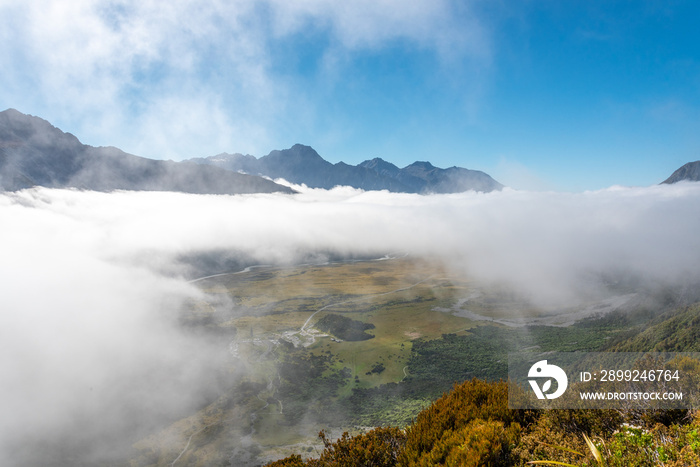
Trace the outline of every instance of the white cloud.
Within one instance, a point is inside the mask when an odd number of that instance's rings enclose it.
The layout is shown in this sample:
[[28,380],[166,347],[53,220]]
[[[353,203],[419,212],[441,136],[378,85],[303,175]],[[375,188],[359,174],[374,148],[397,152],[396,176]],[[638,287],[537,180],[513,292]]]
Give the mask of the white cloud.
[[[114,256],[118,244],[112,241],[113,230],[103,225],[96,206],[86,206],[84,197],[72,198],[49,192],[38,192],[26,199],[0,196],[0,216],[5,227],[0,235],[1,250],[0,279],[4,285],[0,305],[3,325],[0,329],[0,365],[4,373],[0,397],[3,415],[0,425],[0,455],[6,465],[27,465],[27,455],[37,455],[41,450],[32,451],[31,446],[43,445],[43,449],[58,449],[65,442],[65,449],[86,449],[77,456],[109,456],[108,449],[123,447],[108,440],[140,429],[158,420],[162,412],[174,413],[197,403],[209,377],[207,368],[219,361],[221,351],[189,336],[177,326],[177,308],[184,297],[196,297],[198,292],[183,282],[165,278]],[[126,213],[115,209],[111,214],[119,218]]]
[[[488,57],[486,34],[470,10],[456,16],[457,5],[446,1],[433,2],[423,1],[398,5],[392,1],[367,1],[341,2],[314,0],[299,2],[258,1],[210,2],[183,0],[168,2],[125,0],[30,1],[6,0],[0,6],[0,26],[4,46],[0,56],[0,65],[5,71],[0,79],[0,101],[21,111],[36,114],[82,137],[90,144],[119,146],[129,152],[140,151],[151,157],[167,156],[190,157],[234,149],[259,153],[270,150],[270,129],[294,121],[295,108],[313,105],[313,91],[302,85],[292,84],[273,72],[272,44],[291,40],[311,29],[328,33],[320,48],[350,51],[382,47],[396,40],[404,40],[417,47],[433,50],[442,56]],[[182,134],[190,130],[190,140],[169,137],[176,131]],[[186,123],[186,130],[164,129],[173,124]],[[231,135],[223,139],[209,137],[211,133]],[[187,117],[193,113],[198,118],[193,126]],[[156,132],[155,139],[144,130]],[[163,112],[171,105],[171,114]]]
[[356,49],[381,47],[388,42],[400,39],[411,41],[427,48],[433,48],[446,55],[462,52],[483,57],[488,56],[489,49],[487,35],[484,27],[475,18],[471,9],[473,2],[464,2],[460,5],[446,0],[431,1],[421,0],[398,5],[394,0],[358,0],[350,2],[335,2],[331,0],[306,0],[298,2],[288,2],[277,0],[270,0],[278,32],[285,34],[293,33],[305,27],[329,28],[337,39],[345,48]]

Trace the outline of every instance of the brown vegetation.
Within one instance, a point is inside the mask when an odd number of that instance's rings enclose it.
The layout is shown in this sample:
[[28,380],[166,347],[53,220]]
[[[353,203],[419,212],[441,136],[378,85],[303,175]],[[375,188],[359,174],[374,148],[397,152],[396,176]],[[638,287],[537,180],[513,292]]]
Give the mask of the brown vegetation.
[[[700,414],[689,411],[676,411],[668,418],[658,411],[640,420],[637,414],[608,410],[512,410],[507,407],[507,384],[503,382],[488,382],[475,379],[459,384],[419,414],[415,421],[403,431],[397,428],[379,428],[351,438],[347,433],[333,443],[322,431],[320,435],[326,447],[319,458],[304,460],[298,454],[268,465],[277,467],[384,466],[412,467],[417,466],[524,466],[533,461],[550,461],[583,466],[598,465],[586,441],[585,434],[592,440],[607,466],[651,467],[660,465],[672,467],[695,466],[700,464]],[[583,459],[573,452],[587,453]]]

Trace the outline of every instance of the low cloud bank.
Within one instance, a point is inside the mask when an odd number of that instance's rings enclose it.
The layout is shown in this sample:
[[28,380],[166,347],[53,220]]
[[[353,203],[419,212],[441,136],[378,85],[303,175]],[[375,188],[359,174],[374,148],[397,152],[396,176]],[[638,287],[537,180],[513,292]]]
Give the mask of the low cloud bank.
[[4,285],[0,300],[0,366],[4,371],[0,399],[4,405],[0,422],[0,458],[23,463],[38,439],[51,449],[67,448],[82,439],[100,457],[119,447],[113,436],[200,404],[213,389],[212,375],[226,357],[226,348],[194,336],[178,326],[176,313],[183,301],[201,294],[188,280],[205,271],[182,259],[226,255],[249,263],[286,264],[327,256],[368,256],[399,252],[436,258],[485,282],[508,285],[538,303],[558,307],[596,291],[602,277],[626,277],[652,284],[695,284],[700,278],[700,182],[642,188],[619,188],[575,194],[512,191],[425,196],[361,191],[344,187],[324,191],[299,187],[300,195],[210,196],[147,192],[95,193],[41,188],[0,195],[0,279]]

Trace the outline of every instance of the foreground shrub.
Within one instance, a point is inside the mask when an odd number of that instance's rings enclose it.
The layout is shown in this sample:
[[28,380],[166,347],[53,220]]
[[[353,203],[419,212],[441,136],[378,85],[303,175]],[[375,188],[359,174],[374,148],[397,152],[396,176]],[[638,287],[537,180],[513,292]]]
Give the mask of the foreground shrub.
[[364,434],[352,437],[345,433],[335,441],[331,441],[323,431],[319,435],[325,446],[320,458],[304,461],[297,455],[269,464],[274,467],[405,467],[452,466],[468,467],[486,466],[495,467],[537,465],[562,465],[623,467],[683,467],[700,465],[700,412],[646,411],[639,426],[640,417],[636,413],[608,410],[547,410],[539,411],[511,410],[507,408],[508,387],[505,382],[490,383],[474,379],[457,385],[421,413],[405,431],[395,428],[378,428]]
[[454,386],[454,390],[445,395],[419,414],[415,422],[406,431],[406,444],[404,450],[399,457],[399,465],[405,466],[432,465],[479,465],[502,466],[510,465],[510,452],[519,439],[520,425],[515,422],[516,412],[507,408],[508,387],[505,382],[490,383],[474,379]]
[[323,441],[325,448],[319,459],[310,459],[305,462],[297,454],[267,465],[271,467],[300,467],[304,466],[317,467],[396,467],[398,456],[405,442],[405,435],[403,431],[394,427],[377,428],[366,433],[352,437],[346,432],[334,442],[329,439],[325,432],[321,431],[319,436]]
[[486,421],[477,418],[461,429],[446,432],[430,451],[422,453],[418,459],[409,461],[409,465],[427,467],[438,465],[467,467],[511,465],[510,449],[517,443],[520,432],[520,426],[516,423],[511,424],[507,429],[501,421]]

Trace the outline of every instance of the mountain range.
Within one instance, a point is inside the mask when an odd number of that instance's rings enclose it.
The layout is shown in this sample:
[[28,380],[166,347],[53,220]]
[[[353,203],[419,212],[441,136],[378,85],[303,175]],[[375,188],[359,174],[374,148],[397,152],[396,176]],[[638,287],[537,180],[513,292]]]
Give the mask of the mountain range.
[[[95,147],[83,144],[73,135],[62,131],[41,118],[24,114],[13,109],[0,112],[0,190],[12,191],[37,186],[56,188],[74,188],[101,191],[124,190],[173,191],[188,193],[219,194],[268,193],[275,192],[294,193],[293,189],[269,180],[281,178],[296,184],[303,184],[309,187],[329,189],[339,185],[368,190],[384,190],[409,193],[454,193],[472,190],[486,192],[503,189],[503,185],[484,172],[457,167],[444,169],[433,166],[430,162],[418,161],[401,168],[378,157],[353,166],[340,161],[334,164],[323,159],[312,147],[298,144],[288,149],[271,151],[268,155],[259,158],[249,155],[225,153],[205,158],[195,158],[179,162],[149,159],[129,154],[115,147]],[[673,183],[683,180],[700,181],[700,161],[685,164],[662,183]]]
[[378,158],[367,160],[355,166],[340,162],[333,164],[325,160],[310,146],[297,144],[288,149],[271,151],[268,155],[259,158],[249,155],[225,153],[205,158],[190,159],[191,162],[212,165],[234,171],[265,176],[275,179],[281,178],[296,184],[304,184],[313,188],[324,188],[329,189],[339,185],[350,186],[367,190],[387,190],[393,192],[418,193],[452,193],[472,190],[486,192],[503,189],[502,185],[484,172],[457,167],[452,167],[445,169],[435,167],[429,162],[416,162],[402,168]]
[[323,159],[313,148],[299,144],[284,150],[276,150],[261,158],[236,154],[224,154],[207,158],[197,158],[179,162],[148,159],[126,153],[115,147],[94,147],[82,144],[74,135],[62,131],[41,118],[24,114],[13,109],[0,112],[0,190],[15,190],[36,186],[86,189],[99,191],[126,190],[176,191],[190,193],[234,194],[242,193],[273,192],[294,193],[291,188],[272,182],[269,178],[283,178],[291,182],[317,188],[332,188],[339,185],[345,185],[366,190],[388,190],[394,192],[425,193],[450,193],[470,190],[489,191],[501,189],[502,185],[483,172],[456,167],[441,169],[433,166],[428,162],[416,162],[402,169],[377,157],[354,166],[341,162],[333,164]]
[[213,167],[191,163],[155,160],[128,154],[114,147],[94,147],[82,144],[73,134],[65,133],[41,118],[27,115],[13,109],[0,112],[0,189],[11,191],[37,186],[56,188],[74,188],[100,191],[125,190],[170,191],[207,194],[229,194],[271,192],[294,193],[290,188],[256,176],[246,175]]

